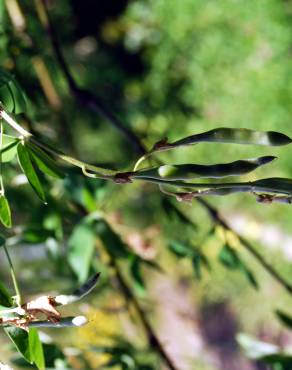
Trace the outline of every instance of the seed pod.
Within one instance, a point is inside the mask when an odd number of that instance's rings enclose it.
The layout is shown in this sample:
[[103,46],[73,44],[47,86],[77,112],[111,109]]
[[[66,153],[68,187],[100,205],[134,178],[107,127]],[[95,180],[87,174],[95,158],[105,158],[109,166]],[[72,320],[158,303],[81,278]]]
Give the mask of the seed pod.
[[262,145],[273,146],[280,146],[290,144],[292,140],[284,134],[278,132],[272,131],[256,131],[248,129],[238,128],[226,128],[218,128],[202,133],[189,136],[179,140],[172,143],[164,143],[164,145],[154,145],[153,152],[172,149],[181,146],[189,145],[193,145],[202,142],[216,142],[221,143],[244,144]]
[[253,182],[253,186],[257,188],[259,188],[263,190],[266,189],[269,191],[270,188],[272,192],[278,193],[292,195],[292,179],[284,178],[266,178],[268,179],[264,179],[258,180]]
[[249,173],[261,166],[273,161],[276,157],[272,156],[266,156],[253,159],[240,160],[224,164],[204,165],[192,164],[170,165],[165,165],[149,169],[138,171],[131,176],[133,178],[145,177],[157,179],[180,180],[188,180],[198,178],[221,178],[231,176],[237,176]]

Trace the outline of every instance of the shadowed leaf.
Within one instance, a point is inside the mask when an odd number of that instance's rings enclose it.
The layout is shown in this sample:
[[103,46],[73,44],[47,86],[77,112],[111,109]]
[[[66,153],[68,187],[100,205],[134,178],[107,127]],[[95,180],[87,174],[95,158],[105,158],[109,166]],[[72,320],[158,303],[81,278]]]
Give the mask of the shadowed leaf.
[[11,307],[13,305],[13,301],[10,294],[9,293],[5,286],[0,281],[0,305],[4,306],[5,307]]
[[26,109],[26,104],[25,97],[18,83],[13,76],[1,68],[0,69],[0,100],[6,109],[10,112],[17,114],[24,112]]
[[36,193],[43,202],[47,201],[46,200],[44,191],[41,184],[38,176],[34,168],[30,157],[29,152],[25,146],[21,143],[19,143],[17,147],[18,158],[19,160],[20,165],[28,180],[30,184]]
[[276,310],[275,312],[278,318],[284,325],[290,329],[292,329],[292,317],[280,310]]
[[55,178],[59,178],[63,179],[65,176],[56,163],[50,156],[37,146],[30,142],[28,142],[27,145],[29,152],[30,155],[37,167],[44,173],[50,176]]

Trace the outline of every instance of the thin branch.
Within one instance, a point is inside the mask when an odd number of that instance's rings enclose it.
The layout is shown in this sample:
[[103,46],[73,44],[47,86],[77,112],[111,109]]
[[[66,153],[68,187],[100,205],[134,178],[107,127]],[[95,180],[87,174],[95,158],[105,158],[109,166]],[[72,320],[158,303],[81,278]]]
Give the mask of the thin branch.
[[165,350],[162,344],[157,336],[153,330],[151,325],[146,316],[137,299],[127,284],[124,278],[116,261],[110,254],[107,249],[106,251],[110,260],[110,264],[114,269],[117,281],[124,294],[125,298],[131,302],[136,311],[139,316],[141,322],[147,335],[148,340],[149,344],[153,347],[163,360],[170,370],[177,370],[176,366],[173,362],[169,355]]
[[[36,0],[37,4],[43,6],[43,10],[45,17],[43,17],[43,23],[48,33],[55,55],[72,94],[78,102],[99,114],[122,133],[130,141],[137,152],[143,155],[147,152],[138,137],[130,130],[110,111],[106,108],[99,98],[89,91],[84,89],[79,88],[76,82],[71,74],[64,57],[52,22],[50,18],[46,0]],[[236,235],[241,244],[260,264],[289,294],[292,294],[292,285],[279,275],[277,271],[267,262],[263,258],[252,245],[249,241],[240,235],[230,226],[226,223],[220,214],[217,209],[201,198],[196,199],[208,212],[213,221]],[[164,349],[159,340],[154,332],[139,303],[124,279],[115,260],[111,256],[111,264],[116,272],[116,276],[125,296],[130,299],[139,315],[146,332],[149,340],[171,370],[176,370],[175,366]],[[141,162],[141,161],[136,165],[136,169]]]
[[[90,165],[71,157],[64,155],[63,153],[57,152],[46,145],[41,143],[35,139],[33,137],[29,132],[25,130],[0,107],[0,116],[10,125],[21,134],[64,161],[79,167],[83,170],[91,170],[98,174],[98,177],[106,179],[112,179],[114,175],[112,171]],[[272,276],[292,295],[292,285],[285,281],[274,269],[271,265],[266,262],[263,258],[247,240],[235,232],[223,219],[216,209],[207,202],[201,198],[197,198],[200,204],[204,206],[213,220],[236,235],[242,244],[266,270]],[[248,183],[244,184],[237,184],[241,186],[245,185],[246,189],[241,189],[241,191],[249,191],[254,190],[253,183]],[[140,177],[140,180],[156,182],[164,184],[169,182],[164,180],[148,179]],[[206,187],[206,184],[196,184],[195,187]],[[219,184],[208,184],[207,187],[215,187]],[[178,182],[174,181],[169,183],[183,186]],[[283,201],[286,200],[290,204],[290,198],[283,198]],[[230,183],[225,186],[233,186],[236,184],[230,184]],[[268,191],[264,186],[261,190]],[[99,173],[99,171],[106,171],[106,173]],[[192,184],[182,184],[185,186],[189,186]],[[275,192],[275,189],[271,190]],[[279,200],[282,200],[281,196]]]
[[37,3],[39,9],[42,13],[42,22],[47,32],[57,61],[61,69],[72,94],[79,103],[97,113],[123,134],[132,145],[136,152],[143,155],[145,152],[145,148],[137,136],[114,114],[109,110],[101,100],[101,99],[88,90],[80,88],[77,84],[71,73],[67,64],[60,45],[57,34],[50,16],[46,0],[38,0]]
[[5,254],[7,258],[10,270],[10,273],[12,280],[16,296],[16,302],[18,307],[22,306],[21,305],[21,295],[17,280],[16,275],[12,261],[7,248],[5,244],[4,243],[3,247]]
[[290,294],[292,294],[292,285],[288,282],[281,276],[279,274],[273,267],[273,266],[266,261],[249,241],[237,233],[222,217],[215,207],[211,205],[206,201],[198,197],[197,201],[208,211],[209,215],[213,220],[216,223],[221,226],[225,229],[233,233],[238,239],[241,244],[260,264],[286,291]]
[[9,115],[8,114],[0,104],[0,117],[4,120],[15,130],[21,135],[24,137],[29,137],[33,135],[21,126]]

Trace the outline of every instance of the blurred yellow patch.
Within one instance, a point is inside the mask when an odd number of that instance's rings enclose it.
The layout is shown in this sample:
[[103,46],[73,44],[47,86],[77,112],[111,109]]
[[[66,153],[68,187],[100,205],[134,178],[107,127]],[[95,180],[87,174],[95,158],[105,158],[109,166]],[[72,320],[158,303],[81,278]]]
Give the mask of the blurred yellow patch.
[[77,333],[75,342],[76,346],[82,350],[87,361],[91,364],[92,368],[96,368],[106,363],[110,360],[111,356],[106,354],[94,352],[93,347],[113,346],[114,342],[114,337],[121,335],[121,323],[117,313],[113,311],[107,311],[99,309],[90,309],[87,314],[89,321],[89,323],[83,327],[79,328]]

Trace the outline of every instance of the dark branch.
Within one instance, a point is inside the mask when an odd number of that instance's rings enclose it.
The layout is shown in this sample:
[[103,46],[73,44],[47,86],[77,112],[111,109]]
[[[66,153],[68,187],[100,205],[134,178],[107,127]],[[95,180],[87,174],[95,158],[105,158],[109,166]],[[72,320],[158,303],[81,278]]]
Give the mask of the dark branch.
[[[134,307],[139,317],[145,331],[149,343],[160,357],[161,357],[170,370],[178,370],[171,359],[168,354],[165,350],[159,339],[153,330],[151,325],[146,316],[143,310],[135,296],[126,282],[114,257],[110,253],[104,246],[103,250],[107,255],[109,259],[109,265],[113,268],[115,275],[116,280],[127,303],[131,303]],[[73,201],[71,201],[72,206],[84,217],[88,215],[88,211],[81,205]]]
[[114,269],[116,276],[117,281],[122,291],[125,298],[130,302],[131,302],[139,316],[141,322],[147,335],[148,341],[155,351],[158,353],[170,370],[177,370],[175,365],[164,348],[159,339],[154,332],[149,321],[146,316],[138,301],[132,291],[127,284],[123,276],[115,259],[110,255],[107,250],[108,257],[109,256],[111,265]]
[[65,60],[57,35],[50,16],[46,0],[41,0],[46,16],[46,22],[45,27],[50,39],[55,56],[66,80],[69,88],[72,94],[79,103],[97,113],[123,134],[126,139],[131,143],[135,151],[139,154],[144,154],[146,151],[143,145],[137,136],[114,114],[109,110],[101,100],[101,99],[88,90],[80,88],[77,84],[72,75]]

